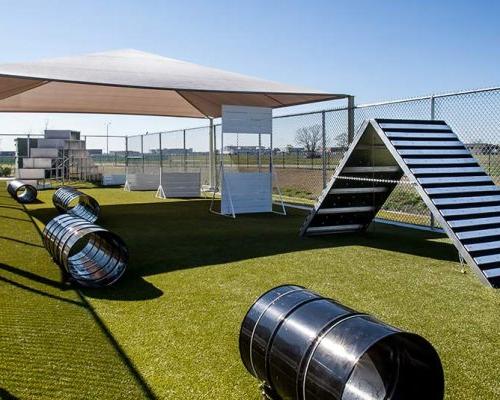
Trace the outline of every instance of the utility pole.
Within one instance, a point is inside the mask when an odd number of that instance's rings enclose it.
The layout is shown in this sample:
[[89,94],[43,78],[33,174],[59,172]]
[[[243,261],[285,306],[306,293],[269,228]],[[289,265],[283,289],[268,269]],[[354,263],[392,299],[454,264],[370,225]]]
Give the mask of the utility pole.
[[111,122],[107,122],[106,125],[106,153],[108,157],[109,155],[109,127],[111,124]]

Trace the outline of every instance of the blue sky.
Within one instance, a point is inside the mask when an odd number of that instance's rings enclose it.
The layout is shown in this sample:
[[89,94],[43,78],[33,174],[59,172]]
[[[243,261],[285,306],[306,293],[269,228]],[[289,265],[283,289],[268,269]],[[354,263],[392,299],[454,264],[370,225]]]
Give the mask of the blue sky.
[[[64,1],[4,1],[0,3],[0,62],[23,61],[123,48],[132,48],[273,80],[335,92],[354,94],[360,103],[456,90],[500,85],[500,1],[381,1],[250,1],[244,2],[223,0],[155,1],[150,0]],[[160,130],[204,124],[200,121],[145,117],[26,114],[22,115],[2,114],[0,118],[0,133],[40,132],[48,119],[49,127],[78,129],[88,133],[103,132],[107,121],[111,121],[110,132],[117,134]]]

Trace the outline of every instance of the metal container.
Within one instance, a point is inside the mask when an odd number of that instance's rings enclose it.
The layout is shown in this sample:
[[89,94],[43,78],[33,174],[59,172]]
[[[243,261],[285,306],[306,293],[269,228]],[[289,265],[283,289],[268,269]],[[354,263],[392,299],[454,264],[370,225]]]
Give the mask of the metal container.
[[100,207],[97,201],[92,197],[72,187],[64,186],[55,191],[52,198],[53,203],[59,213],[67,213],[73,216],[84,219],[90,222],[95,222],[98,218],[100,210]]
[[332,300],[323,297],[300,286],[284,284],[265,293],[255,302],[247,313],[241,325],[239,344],[241,358],[247,370],[254,376],[263,382],[267,397],[273,399],[293,399],[308,400],[317,399],[352,400],[436,400],[444,398],[444,376],[439,356],[430,343],[418,335],[401,331],[368,315],[359,313]]
[[31,203],[36,200],[37,196],[37,190],[35,186],[25,183],[19,180],[11,180],[7,186],[7,190],[12,197],[17,201],[24,204]]
[[58,265],[65,269],[75,282],[85,287],[100,287],[112,285],[123,275],[127,266],[128,258],[128,250],[126,245],[119,236],[97,225],[91,223],[84,219],[65,214],[52,219],[46,226],[43,232],[44,245]]

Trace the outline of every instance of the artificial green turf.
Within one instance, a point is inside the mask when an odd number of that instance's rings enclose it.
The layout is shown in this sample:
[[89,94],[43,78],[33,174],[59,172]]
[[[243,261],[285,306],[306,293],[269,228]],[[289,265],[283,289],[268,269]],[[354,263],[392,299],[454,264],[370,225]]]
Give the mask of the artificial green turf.
[[[472,273],[461,274],[454,247],[437,235],[376,224],[367,234],[301,239],[297,233],[305,215],[296,211],[285,217],[277,215],[246,215],[233,220],[208,213],[208,200],[155,200],[151,192],[128,193],[118,189],[96,189],[85,189],[99,201],[102,207],[99,223],[121,235],[129,246],[131,257],[128,273],[116,287],[102,290],[86,290],[82,292],[114,339],[158,398],[175,399],[259,399],[258,384],[246,371],[240,362],[237,345],[239,325],[247,309],[258,295],[273,286],[285,283],[301,284],[358,310],[370,313],[393,325],[421,334],[434,344],[440,355],[445,369],[447,399],[498,399],[500,395],[499,366],[500,295],[497,291],[483,287]],[[64,307],[58,304],[56,309],[44,308],[44,327],[63,320],[66,328],[74,331],[61,335],[60,341],[75,341],[98,346],[97,352],[102,358],[106,354],[120,366],[122,359],[109,343],[84,307]],[[47,362],[45,349],[40,349],[31,359],[31,364],[21,363],[14,365],[18,379],[2,378],[2,385],[14,394],[37,397],[33,389],[48,379],[56,388],[61,377],[73,373],[81,376],[94,370],[89,359],[79,360],[78,353],[60,353],[61,363],[73,364],[76,358],[80,367],[63,372],[56,368],[51,369],[50,378],[38,373],[31,385],[25,387],[19,377],[27,378],[32,370],[43,369]],[[28,350],[34,343],[25,342],[24,336],[37,337],[30,325],[16,325],[15,316],[18,311],[34,315],[40,300],[29,291],[11,288],[8,282],[0,282],[0,302],[6,297],[11,305],[2,320],[7,322],[10,341],[23,343]],[[20,243],[7,252],[8,265],[56,280],[57,270],[42,249]],[[41,203],[29,206],[30,213],[40,227],[55,214],[50,199],[52,191],[40,192]],[[26,221],[3,230],[2,236],[19,238],[34,230]],[[45,285],[42,289],[58,296],[77,296],[72,292]],[[131,367],[119,370],[132,376],[123,379],[134,388],[137,380]],[[23,252],[38,257],[39,262],[32,266],[24,261]],[[98,386],[110,378],[97,369],[98,382],[87,382]],[[116,393],[84,388],[99,391],[99,398],[117,398]],[[26,285],[43,285],[37,281],[16,275]],[[21,303],[9,297],[8,290],[16,290]],[[0,372],[2,359],[12,359],[12,353],[0,356]],[[80,321],[88,319],[89,328]],[[50,340],[41,333],[43,342]]]
[[142,387],[140,376],[136,376],[132,366],[127,366],[128,361],[104,326],[95,316],[85,300],[60,282],[60,272],[44,249],[38,230],[22,206],[16,203],[4,189],[4,183],[0,183],[0,398],[40,399],[97,398],[147,398],[147,387]]

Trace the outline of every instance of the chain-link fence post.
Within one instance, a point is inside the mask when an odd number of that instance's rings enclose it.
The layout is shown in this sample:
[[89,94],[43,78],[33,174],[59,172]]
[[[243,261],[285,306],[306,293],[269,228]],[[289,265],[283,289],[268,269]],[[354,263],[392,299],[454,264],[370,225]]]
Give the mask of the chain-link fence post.
[[215,146],[214,140],[215,136],[213,119],[210,117],[209,134],[209,181],[210,189],[214,189],[216,187],[215,176],[216,167],[215,166],[215,150],[214,146]]
[[[431,120],[435,120],[435,96],[433,95],[431,95],[430,100],[430,118]],[[431,229],[434,229],[435,227],[435,219],[433,214],[430,210],[429,212],[430,216],[430,225]]]
[[141,140],[141,149],[142,165],[142,173],[146,172],[145,171],[145,160],[143,144],[143,135],[140,136]]
[[347,137],[348,141],[348,144],[351,144],[354,138],[355,130],[355,100],[354,96],[348,96],[348,111],[347,109],[348,115],[348,133]]
[[327,175],[326,144],[326,133],[325,112],[324,110],[321,114],[322,118],[322,123],[321,121],[322,127],[322,171],[323,189],[326,187],[327,183]]
[[162,182],[163,176],[163,160],[162,141],[162,132],[158,133],[159,151],[159,165],[160,181],[160,185],[162,191],[163,189],[163,180]]
[[183,130],[183,169],[185,173],[187,170],[187,157],[186,138],[186,130]]
[[128,136],[125,136],[125,171],[126,179],[127,181],[128,171]]

